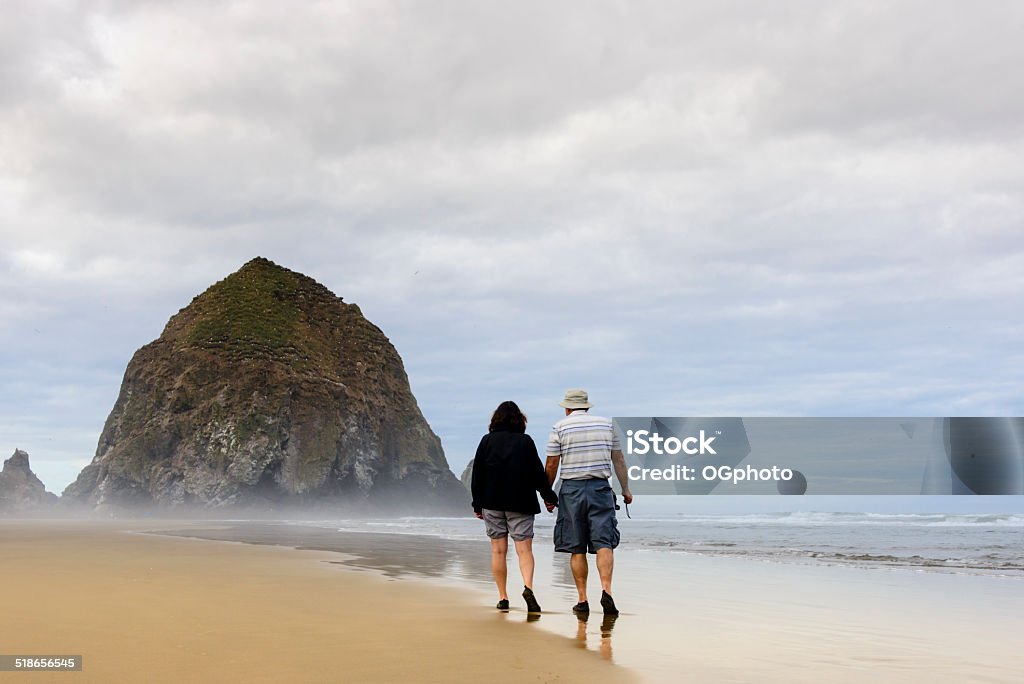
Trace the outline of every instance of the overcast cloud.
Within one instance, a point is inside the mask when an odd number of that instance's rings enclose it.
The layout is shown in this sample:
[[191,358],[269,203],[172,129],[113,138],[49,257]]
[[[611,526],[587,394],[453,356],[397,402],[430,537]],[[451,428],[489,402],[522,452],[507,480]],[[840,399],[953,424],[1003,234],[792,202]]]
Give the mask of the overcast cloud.
[[258,254],[316,278],[377,322],[401,352],[421,407],[460,473],[498,401],[513,397],[528,412],[534,437],[544,438],[565,387],[584,386],[607,415],[1022,415],[1024,252],[1024,6],[1015,2],[562,3],[378,2],[292,4],[244,2],[25,2],[6,3],[0,29],[0,348],[0,449],[24,448],[49,489],[59,492],[91,458],[129,357],[198,293]]

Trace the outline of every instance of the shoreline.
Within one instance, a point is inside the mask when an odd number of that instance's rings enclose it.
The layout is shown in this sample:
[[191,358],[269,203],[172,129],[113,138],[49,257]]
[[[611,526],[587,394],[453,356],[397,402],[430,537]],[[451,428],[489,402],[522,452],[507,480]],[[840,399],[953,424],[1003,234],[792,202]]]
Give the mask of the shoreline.
[[[1015,579],[898,569],[768,562],[750,557],[704,556],[628,547],[616,554],[615,595],[623,617],[608,622],[598,610],[585,622],[569,612],[576,595],[565,555],[552,553],[548,531],[541,528],[535,543],[537,591],[544,613],[527,616],[518,595],[516,561],[509,558],[510,613],[495,612],[486,538],[474,534],[449,538],[431,536],[436,520],[420,528],[380,521],[389,532],[352,532],[342,521],[326,526],[295,525],[295,521],[145,520],[52,522],[0,521],[0,549],[14,557],[23,586],[39,589],[63,562],[94,578],[98,561],[107,564],[98,587],[78,576],[71,586],[119,597],[139,589],[155,603],[151,611],[135,610],[112,633],[125,638],[125,624],[148,630],[160,606],[189,615],[204,612],[194,605],[194,591],[220,602],[228,592],[238,629],[251,638],[241,645],[216,612],[205,620],[214,645],[203,655],[237,667],[240,653],[256,648],[258,658],[279,644],[252,627],[264,623],[286,632],[280,645],[291,655],[319,642],[334,651],[299,660],[293,673],[279,663],[232,675],[260,681],[265,672],[276,673],[265,681],[308,681],[302,673],[330,668],[331,654],[346,661],[362,681],[459,681],[483,676],[485,681],[625,681],[766,682],[874,681],[907,684],[912,682],[1017,681],[1024,659],[1011,640],[1023,625],[1024,602]],[[166,680],[137,673],[131,678],[165,682],[182,677],[205,682],[207,676],[179,670]],[[159,644],[188,641],[171,619]],[[36,545],[36,565],[42,572],[26,573],[24,546]],[[150,550],[127,571],[119,566],[131,549]],[[375,663],[400,653],[404,659],[383,673]],[[22,633],[50,634],[53,627],[29,623]],[[156,586],[140,587],[155,569],[161,573]],[[10,623],[0,624],[0,640],[9,644]],[[11,597],[1,596],[0,611],[9,616]],[[591,565],[591,602],[599,588]],[[110,606],[93,603],[101,618]],[[21,590],[15,598],[31,600],[32,592]],[[95,619],[88,629],[111,629]],[[435,639],[432,645],[421,643],[423,634]],[[184,607],[166,601],[176,595]],[[121,582],[108,585],[120,571]]]
[[[992,682],[1015,682],[1024,661],[1006,637],[1020,630],[1024,602],[1015,579],[893,568],[775,562],[755,557],[708,556],[626,547],[616,554],[615,595],[624,617],[607,627],[597,613],[586,623],[577,621],[568,610],[576,597],[565,556],[552,552],[549,531],[540,526],[534,546],[537,563],[536,588],[546,615],[535,626],[557,637],[569,638],[625,667],[645,681],[746,682],[874,681],[909,683],[925,678],[934,682],[957,682],[977,677]],[[429,536],[437,521],[418,528],[381,521],[386,532],[341,530],[346,520],[313,526],[284,521],[213,525],[179,533],[251,543],[350,552],[350,559],[336,562],[399,578],[408,578],[459,590],[478,589],[485,605],[491,602],[486,538]],[[510,587],[516,586],[515,559],[509,558]],[[591,565],[591,600],[599,588]],[[471,520],[461,531],[476,531]]]
[[418,681],[572,682],[635,681],[634,673],[579,648],[570,637],[555,637],[526,623],[523,612],[499,613],[467,591],[415,581],[396,581],[380,574],[341,567],[338,553],[241,542],[228,544],[152,532],[156,526],[184,531],[203,524],[197,521],[88,521],[0,520],[6,590],[0,598],[0,637],[5,653],[83,655],[83,668],[75,681],[220,681],[237,678],[245,681],[304,682],[314,678],[331,681]]

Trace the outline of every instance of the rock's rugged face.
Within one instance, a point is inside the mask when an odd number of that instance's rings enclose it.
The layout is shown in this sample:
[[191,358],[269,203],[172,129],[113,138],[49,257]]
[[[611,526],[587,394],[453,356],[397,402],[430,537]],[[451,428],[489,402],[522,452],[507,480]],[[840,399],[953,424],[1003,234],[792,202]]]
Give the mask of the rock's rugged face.
[[3,467],[0,473],[0,510],[7,511],[15,511],[28,510],[50,505],[57,502],[57,497],[53,494],[46,491],[43,484],[31,470],[29,464],[29,456],[25,451],[15,450],[14,454],[3,463]]
[[464,509],[466,493],[449,469],[439,441],[419,411],[398,353],[381,331],[363,317],[357,305],[347,304],[310,278],[258,257],[197,297],[169,321],[160,337],[136,352],[127,367],[120,394],[105,425],[94,459],[64,492],[64,499],[100,506],[212,507],[278,504],[360,506],[403,511],[443,507]]
[[471,492],[472,478],[473,467],[475,459],[470,459],[461,476],[460,477],[460,481],[467,491]]

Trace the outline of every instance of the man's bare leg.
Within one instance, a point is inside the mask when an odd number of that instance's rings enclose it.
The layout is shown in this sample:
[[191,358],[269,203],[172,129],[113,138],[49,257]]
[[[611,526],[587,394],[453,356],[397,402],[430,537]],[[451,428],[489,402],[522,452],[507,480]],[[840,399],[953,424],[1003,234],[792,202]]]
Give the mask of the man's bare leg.
[[614,553],[612,549],[608,548],[597,548],[596,563],[601,582],[602,590],[611,595],[612,578],[614,565]]
[[580,554],[571,554],[570,564],[574,580],[579,596],[579,602],[587,602],[587,596],[588,564],[587,562],[586,553]]
[[596,564],[598,569],[603,592],[602,590],[601,606],[606,616],[617,616],[619,613],[611,594],[612,576],[614,564],[614,553],[612,549],[608,548],[598,548]]
[[508,547],[508,539],[506,537],[498,539],[491,539],[491,544],[492,550],[491,559],[492,575],[499,591],[499,599],[504,600],[508,600],[507,589],[507,566],[506,559]]

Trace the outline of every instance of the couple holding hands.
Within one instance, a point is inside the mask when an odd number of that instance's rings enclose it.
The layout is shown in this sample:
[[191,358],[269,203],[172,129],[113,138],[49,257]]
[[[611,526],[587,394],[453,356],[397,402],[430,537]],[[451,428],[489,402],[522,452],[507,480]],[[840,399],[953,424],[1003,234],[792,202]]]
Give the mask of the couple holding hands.
[[[617,507],[610,481],[613,471],[620,483],[625,504],[632,502],[624,458],[610,419],[588,413],[592,406],[584,389],[568,390],[560,404],[566,416],[553,426],[546,447],[546,463],[542,465],[532,438],[525,433],[527,418],[513,401],[502,402],[492,414],[488,432],[481,440],[474,458],[471,487],[474,513],[485,522],[486,533],[491,542],[491,570],[499,592],[498,610],[509,610],[506,561],[509,535],[514,543],[524,584],[523,596],[530,614],[542,611],[533,591],[534,558],[532,548],[535,515],[541,512],[535,494],[540,493],[549,512],[558,509],[553,535],[555,551],[570,554],[570,565],[580,601],[572,608],[576,614],[588,614],[590,610],[587,594],[588,552],[595,555],[602,588],[601,606],[606,615],[618,615],[611,588],[615,551],[620,539],[615,512]],[[551,489],[561,469],[561,481],[558,495]]]

